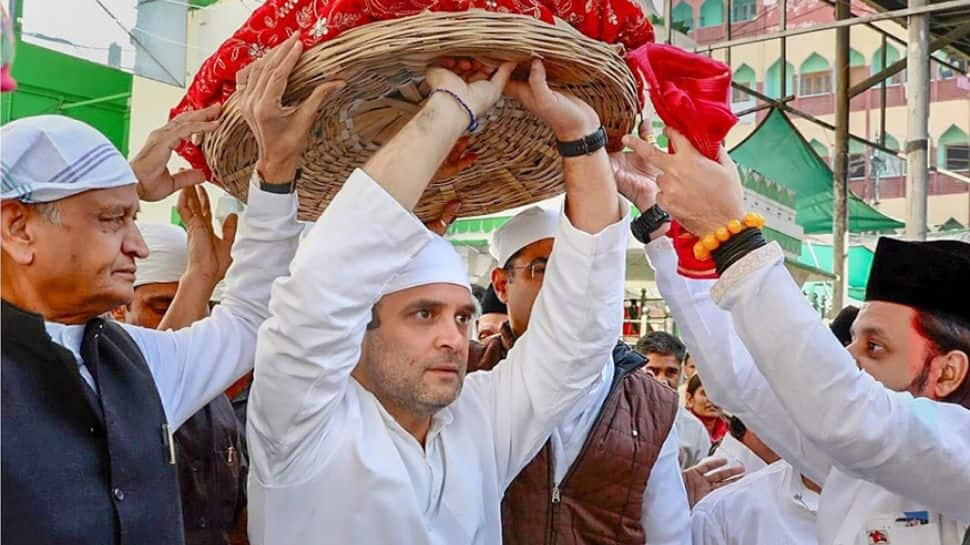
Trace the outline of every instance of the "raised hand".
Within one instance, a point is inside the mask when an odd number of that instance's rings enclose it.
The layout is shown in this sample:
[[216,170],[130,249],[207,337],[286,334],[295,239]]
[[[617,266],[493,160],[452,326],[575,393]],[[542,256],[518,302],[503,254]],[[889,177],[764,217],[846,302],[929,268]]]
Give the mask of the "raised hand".
[[295,33],[266,55],[242,71],[237,82],[237,91],[240,95],[242,115],[255,135],[259,151],[259,157],[256,164],[257,171],[268,183],[284,183],[292,180],[299,165],[307,145],[310,129],[322,104],[329,94],[346,85],[341,79],[319,84],[307,99],[300,104],[289,106],[282,105],[282,98],[286,88],[288,78],[303,52],[303,46]]
[[463,100],[477,117],[487,112],[497,101],[501,97],[515,67],[515,63],[509,62],[503,63],[490,75],[488,68],[478,60],[445,58],[436,66],[429,67],[426,73],[426,79],[431,89],[444,89],[452,92]]
[[181,141],[196,135],[211,132],[219,126],[218,117],[221,111],[221,104],[214,104],[204,109],[182,113],[171,120],[162,127],[151,132],[142,148],[131,161],[130,165],[138,181],[137,188],[139,198],[146,201],[159,201],[179,190],[205,181],[202,171],[195,169],[181,171],[172,175],[167,166],[173,151]]
[[677,131],[669,127],[664,131],[675,149],[675,153],[667,154],[654,145],[634,136],[625,136],[622,142],[642,158],[662,172],[656,181],[660,191],[656,198],[658,204],[693,234],[703,236],[725,225],[730,221],[739,219],[744,215],[743,192],[736,166],[722,147],[718,161],[710,160],[695,149],[687,138]]
[[462,204],[460,200],[453,200],[446,204],[440,216],[435,220],[425,223],[425,227],[436,234],[443,236],[449,227],[455,220]]
[[[661,172],[641,155],[631,151],[627,152],[620,151],[610,154],[610,159],[619,192],[636,206],[639,210],[644,211],[656,204],[656,197],[659,192],[656,181]],[[640,138],[648,141],[648,129],[642,123],[639,128]]]
[[207,193],[202,187],[195,186],[183,189],[179,197],[177,208],[187,232],[188,240],[188,263],[185,275],[205,281],[213,286],[223,279],[232,261],[231,249],[235,239],[238,220],[236,214],[229,214],[223,223],[221,238],[216,236],[213,228],[211,207]]
[[532,62],[528,82],[512,81],[506,86],[505,94],[515,99],[549,126],[559,141],[577,140],[594,132],[601,126],[598,114],[590,106],[580,99],[571,95],[553,90],[548,86],[545,67],[539,59]]
[[727,467],[728,461],[723,458],[709,458],[696,465],[683,470],[682,474],[688,497],[688,501],[691,508],[704,497],[713,491],[734,482],[745,474],[744,466],[735,466]]

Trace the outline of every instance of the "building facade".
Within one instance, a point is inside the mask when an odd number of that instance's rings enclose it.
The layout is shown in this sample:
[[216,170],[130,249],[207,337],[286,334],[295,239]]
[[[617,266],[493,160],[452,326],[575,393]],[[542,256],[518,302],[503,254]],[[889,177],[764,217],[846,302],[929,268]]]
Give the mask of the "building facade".
[[[826,30],[792,37],[787,40],[787,60],[783,70],[779,39],[712,51],[711,55],[730,64],[734,80],[772,98],[793,97],[790,106],[834,124],[835,90],[835,30]],[[931,61],[929,137],[930,157],[928,220],[931,231],[945,227],[958,228],[970,226],[970,184],[936,171],[937,167],[967,176],[970,171],[970,86],[966,60],[938,51],[933,55],[959,67],[958,71]],[[772,0],[675,0],[672,9],[673,26],[687,31],[700,48],[726,40],[730,6],[731,39],[777,32],[780,28],[782,3]],[[872,141],[882,141],[887,149],[902,150],[905,145],[907,120],[906,71],[889,78],[885,85],[873,87],[850,101],[850,133]],[[850,140],[850,190],[889,216],[906,218],[905,160]],[[886,39],[877,30],[861,25],[850,27],[850,86],[907,56],[904,42],[908,31],[893,22],[874,24],[900,40]],[[834,21],[834,6],[822,0],[789,0],[787,7],[787,28],[812,26]],[[794,115],[792,119],[822,158],[830,159],[833,154],[834,132]],[[728,137],[729,148],[748,135],[767,112],[745,115]],[[757,105],[755,98],[735,88],[732,97],[736,113]],[[861,15],[874,11],[863,2],[852,1],[852,14]],[[880,113],[885,95],[885,121]]]

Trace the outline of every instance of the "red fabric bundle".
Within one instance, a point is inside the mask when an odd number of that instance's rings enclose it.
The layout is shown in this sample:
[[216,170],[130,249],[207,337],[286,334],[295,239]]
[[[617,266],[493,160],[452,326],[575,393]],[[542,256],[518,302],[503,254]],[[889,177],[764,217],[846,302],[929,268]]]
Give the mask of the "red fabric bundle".
[[[630,51],[626,59],[640,86],[641,99],[645,101],[644,88],[648,88],[651,101],[664,123],[677,129],[708,157],[715,158],[725,136],[736,121],[729,104],[731,72],[723,63],[670,46],[654,44],[653,28],[634,0],[381,0],[267,0],[201,67],[183,99],[170,113],[170,117],[226,100],[234,91],[237,72],[297,31],[307,48],[332,39],[346,31],[371,22],[415,15],[423,10],[459,12],[474,9],[529,15],[552,25],[555,16],[566,21],[587,36],[610,44],[621,44]],[[671,232],[678,250],[681,274],[695,277],[713,277],[714,263],[694,259],[692,249],[694,237],[675,224]],[[212,179],[201,148],[185,140],[177,150],[195,168],[200,169]]]
[[[726,65],[712,59],[687,52],[669,45],[647,44],[627,55],[627,62],[633,72],[640,75],[641,84],[646,85],[655,110],[664,123],[684,135],[696,149],[712,160],[716,160],[724,139],[737,120],[730,107],[731,71]],[[674,221],[668,233],[678,254],[678,271],[685,276],[695,278],[717,278],[713,259],[699,260],[694,256],[693,246],[699,239]]]

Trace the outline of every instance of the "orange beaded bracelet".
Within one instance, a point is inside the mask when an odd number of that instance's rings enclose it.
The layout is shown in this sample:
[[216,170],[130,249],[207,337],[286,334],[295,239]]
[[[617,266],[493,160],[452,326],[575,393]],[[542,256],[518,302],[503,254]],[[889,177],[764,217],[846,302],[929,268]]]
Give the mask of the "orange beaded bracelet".
[[751,212],[746,214],[742,220],[731,220],[726,225],[703,237],[694,245],[693,250],[695,257],[700,260],[706,260],[711,258],[711,252],[717,249],[723,243],[729,240],[735,235],[749,228],[760,228],[765,225],[765,221],[764,217],[756,213]]

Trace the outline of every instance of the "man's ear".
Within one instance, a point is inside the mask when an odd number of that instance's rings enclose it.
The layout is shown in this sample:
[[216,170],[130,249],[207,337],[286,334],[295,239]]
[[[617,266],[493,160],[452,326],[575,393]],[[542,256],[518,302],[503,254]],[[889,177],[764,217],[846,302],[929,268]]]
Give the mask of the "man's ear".
[[496,267],[491,274],[491,282],[497,298],[504,304],[508,305],[508,272],[504,269],[500,267]]
[[958,390],[967,379],[970,372],[970,358],[967,353],[959,350],[951,350],[951,351],[938,357],[942,358],[939,365],[939,377],[937,381],[934,385],[934,394],[937,399],[945,399]]
[[36,236],[29,224],[32,216],[35,212],[26,204],[14,199],[3,200],[0,206],[0,238],[2,242],[3,251],[18,265],[30,265],[34,259],[34,245],[36,241]]

